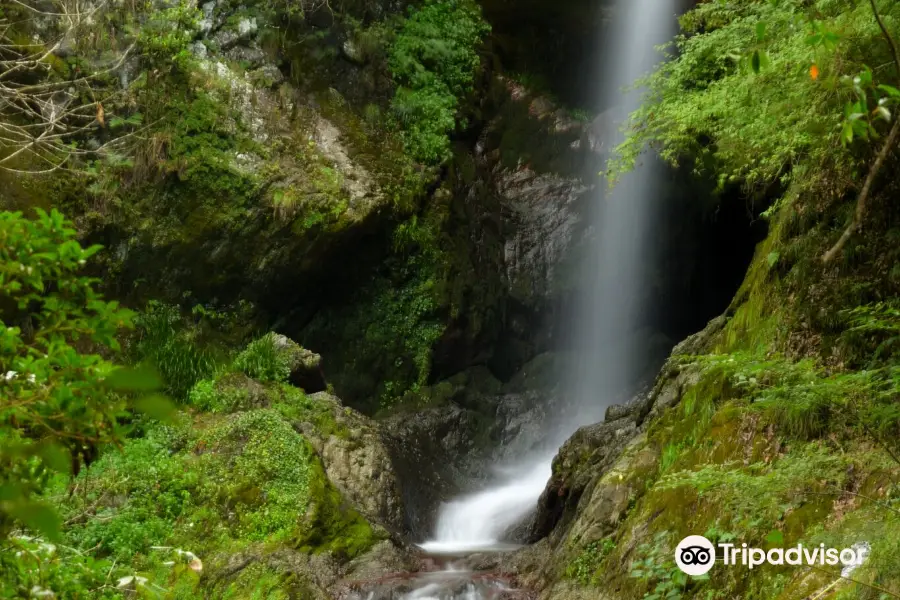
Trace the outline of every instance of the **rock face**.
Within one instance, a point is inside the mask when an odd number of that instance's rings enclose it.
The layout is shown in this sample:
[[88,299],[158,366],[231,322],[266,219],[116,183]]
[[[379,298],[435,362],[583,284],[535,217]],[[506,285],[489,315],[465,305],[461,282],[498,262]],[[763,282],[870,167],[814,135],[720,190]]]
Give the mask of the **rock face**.
[[558,527],[563,531],[575,517],[576,510],[583,495],[590,495],[590,489],[600,475],[606,472],[637,432],[636,422],[629,416],[617,420],[595,424],[578,430],[562,447],[553,462],[553,474],[539,501],[531,536],[533,542],[545,537]]
[[580,140],[587,135],[587,123],[575,120],[544,97],[531,93],[521,85],[502,77],[495,81],[496,115],[484,128],[475,149],[475,159],[484,178],[485,193],[495,203],[502,254],[499,263],[503,276],[505,315],[500,345],[495,352],[493,369],[510,376],[535,356],[551,347],[560,309],[577,283],[571,275],[570,266],[586,235],[585,212],[599,179],[597,175],[600,156]]
[[352,409],[342,406],[338,398],[325,392],[320,392],[310,396],[310,400],[321,406],[325,407],[334,423],[332,427],[323,428],[315,423],[303,423],[298,426],[304,435],[312,444],[322,459],[328,478],[343,495],[354,504],[364,516],[396,533],[404,531],[403,509],[398,480],[392,462],[377,425]]
[[[625,404],[609,406],[604,422],[581,428],[565,442],[553,461],[552,476],[539,500],[537,511],[528,526],[526,536],[534,545],[501,561],[503,571],[520,578],[527,585],[542,592],[541,599],[566,600],[573,598],[596,598],[596,590],[586,591],[563,577],[563,571],[574,558],[571,549],[581,540],[599,540],[613,532],[623,519],[636,492],[645,488],[647,478],[657,472],[660,458],[658,449],[647,443],[647,426],[665,409],[678,403],[687,389],[698,380],[695,370],[682,368],[671,358],[663,367],[651,388],[637,394]],[[710,322],[705,329],[683,341],[672,355],[701,353],[722,329],[724,316]]]
[[483,432],[487,424],[485,416],[453,405],[408,413],[400,413],[382,422],[387,444],[396,467],[401,485],[403,503],[407,508],[404,523],[416,539],[426,539],[432,535],[437,509],[441,502],[454,496],[472,479],[471,456],[477,453],[479,438],[484,439]]
[[321,356],[301,346],[283,335],[277,334],[273,336],[274,347],[285,357],[290,369],[289,382],[309,393],[321,392],[327,387],[322,368],[322,360]]

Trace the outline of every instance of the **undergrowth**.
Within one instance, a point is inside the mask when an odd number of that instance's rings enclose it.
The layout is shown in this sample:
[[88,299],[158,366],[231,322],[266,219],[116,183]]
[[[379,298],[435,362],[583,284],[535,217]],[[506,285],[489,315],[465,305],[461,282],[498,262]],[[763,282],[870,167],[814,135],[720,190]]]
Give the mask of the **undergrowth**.
[[398,87],[391,105],[393,116],[401,124],[407,151],[416,159],[425,163],[440,163],[450,157],[448,135],[457,127],[456,119],[461,100],[472,91],[475,75],[480,65],[478,47],[483,36],[489,31],[489,27],[482,17],[479,6],[470,0],[427,0],[419,8],[412,8],[392,44],[388,61],[389,68]]

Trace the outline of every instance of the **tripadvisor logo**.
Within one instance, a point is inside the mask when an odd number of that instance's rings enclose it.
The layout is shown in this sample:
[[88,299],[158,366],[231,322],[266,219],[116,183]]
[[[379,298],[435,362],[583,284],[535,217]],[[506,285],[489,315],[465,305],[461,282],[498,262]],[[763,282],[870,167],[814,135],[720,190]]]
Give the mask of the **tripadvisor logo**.
[[706,574],[712,567],[715,563],[715,547],[707,538],[697,535],[692,535],[683,539],[678,545],[675,552],[675,560],[677,565],[684,573],[697,576]]
[[[802,544],[789,548],[774,548],[767,550],[750,547],[746,544],[718,543],[718,557],[725,566],[741,565],[751,569],[764,564],[778,565],[843,566],[842,576],[846,577],[867,559],[871,549],[867,542],[862,542],[845,549],[826,548],[824,544],[817,546],[806,546]],[[683,539],[675,549],[675,561],[680,570],[689,575],[700,576],[710,571],[717,561],[717,548],[707,538],[697,535],[692,535]]]

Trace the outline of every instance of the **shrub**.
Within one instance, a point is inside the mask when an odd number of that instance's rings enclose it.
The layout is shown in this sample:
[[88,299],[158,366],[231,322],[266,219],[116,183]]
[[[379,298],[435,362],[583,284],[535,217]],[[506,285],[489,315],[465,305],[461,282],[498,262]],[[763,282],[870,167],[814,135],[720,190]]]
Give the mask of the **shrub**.
[[723,182],[730,181],[761,188],[783,177],[806,187],[826,171],[832,179],[850,179],[852,153],[841,143],[845,104],[856,99],[853,87],[840,84],[843,76],[851,80],[865,69],[863,61],[880,65],[891,60],[867,1],[850,6],[830,0],[809,2],[702,2],[681,19],[683,34],[674,41],[677,55],[646,80],[650,99],[634,114],[630,135],[621,149],[624,160],[614,166],[613,175],[632,165],[647,143],[660,145],[662,157],[676,164],[692,156],[697,164],[714,168]]
[[243,372],[249,377],[264,382],[277,382],[287,380],[291,370],[288,354],[277,347],[274,334],[269,333],[251,342],[236,358],[234,362],[234,367]]
[[103,600],[122,597],[121,593],[108,584],[110,576],[115,573],[116,565],[106,560],[98,560],[71,549],[24,536],[16,536],[7,540],[9,547],[0,552],[0,570],[4,575],[0,580],[0,597],[7,598],[21,597],[24,590],[30,592],[28,597],[71,598],[89,598]]
[[71,223],[55,210],[47,213],[38,208],[36,220],[25,219],[21,213],[0,212],[0,399],[0,490],[0,540],[6,536],[16,518],[35,529],[52,535],[59,524],[51,508],[32,502],[33,495],[42,491],[57,471],[67,472],[90,456],[98,445],[119,439],[121,431],[117,418],[123,414],[127,404],[103,381],[113,372],[113,365],[94,351],[116,352],[119,348],[115,336],[120,328],[132,325],[132,314],[112,302],[106,302],[95,290],[97,280],[79,275],[79,271],[100,247],[81,248]]
[[472,91],[474,78],[480,63],[477,48],[483,36],[490,30],[482,17],[478,5],[470,0],[428,0],[419,8],[413,10],[396,37],[390,51],[389,66],[395,81],[399,87],[392,104],[393,115],[403,127],[403,136],[408,153],[417,160],[427,163],[439,163],[449,157],[449,140],[447,136],[454,128],[460,98]]
[[151,301],[145,310],[136,319],[137,335],[134,358],[139,361],[146,361],[156,368],[165,382],[166,390],[177,399],[184,399],[195,383],[214,374],[217,364],[214,353],[208,348],[196,342],[192,336],[193,332],[187,328],[177,307],[157,302]]
[[[148,437],[130,440],[120,450],[105,453],[80,480],[80,486],[86,489],[85,494],[78,499],[82,505],[80,511],[85,513],[85,526],[73,528],[69,536],[82,548],[96,548],[101,552],[127,564],[139,554],[146,554],[151,546],[164,544],[173,533],[173,522],[192,507],[200,481],[200,473],[195,469],[191,469],[181,455],[173,455],[158,432],[152,432]],[[127,498],[125,502],[116,502],[116,498]]]

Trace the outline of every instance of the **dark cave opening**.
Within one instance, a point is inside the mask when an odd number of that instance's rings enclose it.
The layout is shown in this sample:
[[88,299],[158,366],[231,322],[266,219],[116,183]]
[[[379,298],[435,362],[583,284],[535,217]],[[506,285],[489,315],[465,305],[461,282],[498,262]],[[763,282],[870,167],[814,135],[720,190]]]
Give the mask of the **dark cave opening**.
[[661,225],[658,230],[655,261],[657,274],[649,292],[652,296],[646,316],[646,326],[662,333],[674,343],[700,330],[713,318],[723,313],[728,307],[741,284],[753,258],[756,246],[767,236],[768,224],[760,215],[770,205],[770,198],[749,198],[736,187],[715,193],[710,182],[687,177],[674,171],[670,178],[669,192],[660,204],[658,218]]

